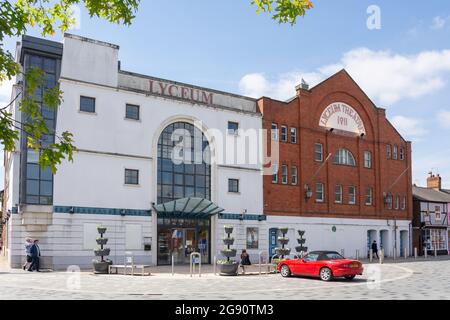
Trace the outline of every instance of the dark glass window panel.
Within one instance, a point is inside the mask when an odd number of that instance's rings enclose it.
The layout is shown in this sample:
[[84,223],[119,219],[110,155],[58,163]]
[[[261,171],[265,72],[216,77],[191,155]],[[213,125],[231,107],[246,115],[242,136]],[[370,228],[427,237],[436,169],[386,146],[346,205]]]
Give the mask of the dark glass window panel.
[[173,182],[173,174],[170,172],[162,172],[162,179],[161,183],[164,184],[172,184]]
[[45,196],[51,196],[52,194],[53,187],[53,183],[50,181],[40,181],[40,195]]
[[40,204],[45,205],[51,205],[52,203],[52,197],[50,196],[42,196],[38,197],[40,198]]
[[195,191],[195,195],[196,197],[205,198],[205,188],[197,187],[196,187]]
[[228,182],[228,190],[229,192],[238,193],[239,191],[239,180],[235,179],[229,179]]
[[205,177],[203,176],[198,176],[198,174],[195,178],[196,187],[205,187]]
[[204,175],[205,173],[205,165],[203,164],[196,164],[195,167],[196,172],[195,170],[196,175],[197,174],[201,174]]
[[55,86],[56,82],[56,76],[53,74],[46,74],[45,77],[45,87],[48,88],[53,88]]
[[167,159],[163,159],[162,162],[162,171],[167,171],[172,172],[173,170],[173,164],[171,160]]
[[38,163],[39,157],[39,153],[37,151],[30,149],[28,149],[27,154],[27,163]]
[[185,197],[194,197],[195,195],[195,191],[194,187],[185,187]]
[[184,173],[184,165],[182,164],[178,165],[174,165],[174,172],[179,173]]
[[27,195],[26,198],[26,202],[29,204],[39,204],[39,197],[37,196]]
[[174,197],[177,198],[183,198],[184,196],[184,188],[181,186],[175,186],[174,189]]
[[132,184],[136,185],[139,184],[139,171],[137,170],[129,169],[125,169],[125,184]]
[[175,174],[175,179],[174,181],[175,185],[183,185],[184,181],[183,182],[184,178],[183,180],[183,174]]
[[239,124],[237,122],[233,122],[229,121],[228,124],[228,129],[229,133],[233,134],[237,133],[237,131],[239,128]]
[[55,119],[55,112],[54,110],[49,108],[50,107],[43,106],[41,110],[41,113],[44,118],[49,119]]
[[51,73],[55,73],[56,71],[56,60],[54,59],[45,58],[43,62],[43,68],[45,72]]
[[80,99],[80,111],[94,113],[95,111],[95,98],[81,96]]
[[26,185],[26,190],[27,195],[39,195],[39,180],[27,180]]
[[53,177],[53,175],[51,169],[48,167],[42,170],[41,168],[41,180],[47,180],[51,181]]
[[38,67],[42,69],[43,65],[43,60],[42,58],[38,56],[33,55],[31,56],[30,57],[30,67]]
[[27,178],[30,179],[39,179],[39,174],[40,170],[39,165],[35,164],[27,164]]
[[135,120],[139,120],[139,107],[140,106],[136,105],[127,104],[126,107],[126,118]]
[[195,181],[194,180],[194,176],[192,175],[185,175],[185,185],[190,186],[194,186]]
[[173,195],[173,190],[172,185],[163,185],[162,188],[162,196],[167,198],[172,199]]
[[191,164],[185,164],[185,173],[190,174],[194,174],[195,172],[195,165]]

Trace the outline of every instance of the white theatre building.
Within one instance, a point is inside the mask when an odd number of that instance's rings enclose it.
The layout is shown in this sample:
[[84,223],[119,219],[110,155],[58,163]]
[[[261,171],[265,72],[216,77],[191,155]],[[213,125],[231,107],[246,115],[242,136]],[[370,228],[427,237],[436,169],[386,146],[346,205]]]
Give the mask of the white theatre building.
[[[240,134],[241,130],[261,131],[262,121],[254,99],[120,70],[118,46],[73,35],[66,34],[62,43],[25,36],[17,47],[17,60],[25,70],[30,67],[41,67],[46,73],[46,82],[50,87],[59,81],[64,101],[56,112],[43,108],[43,114],[57,134],[66,131],[73,133],[77,151],[72,162],[63,162],[54,176],[48,170],[41,170],[38,165],[36,152],[27,149],[23,133],[16,152],[5,155],[6,174],[4,209],[11,214],[4,231],[6,251],[12,268],[22,266],[24,259],[24,238],[40,239],[43,268],[63,269],[70,265],[78,265],[85,269],[91,267],[96,243],[98,224],[107,227],[108,246],[111,250],[110,259],[117,263],[123,263],[125,252],[132,251],[136,262],[161,265],[170,264],[172,253],[176,264],[189,263],[189,252],[200,251],[203,263],[211,263],[222,247],[223,226],[232,223],[235,227],[236,248],[246,248],[247,227],[259,241],[249,252],[254,255],[267,246],[267,233],[262,205],[263,178],[259,162],[238,160],[249,151],[242,142],[247,138],[254,146],[259,143],[259,137]],[[174,162],[171,158],[174,145],[180,141],[179,132],[187,136],[181,156],[191,161]],[[11,109],[16,119],[21,120],[17,103]],[[21,79],[17,79],[13,97],[20,89]]]

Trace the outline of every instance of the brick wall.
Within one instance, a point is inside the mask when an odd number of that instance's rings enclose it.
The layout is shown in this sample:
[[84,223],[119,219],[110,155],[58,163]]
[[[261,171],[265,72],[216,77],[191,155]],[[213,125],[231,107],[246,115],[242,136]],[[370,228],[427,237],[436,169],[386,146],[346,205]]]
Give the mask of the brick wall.
[[[263,115],[263,126],[268,132],[268,150],[270,155],[270,131],[272,123],[276,123],[279,129],[282,125],[288,126],[288,142],[280,142],[279,182],[273,185],[271,176],[264,176],[264,210],[267,215],[281,215],[326,217],[392,219],[391,218],[412,220],[411,161],[411,144],[403,139],[386,118],[385,110],[376,107],[349,75],[343,70],[310,90],[298,89],[296,98],[288,102],[277,101],[264,97],[258,101],[259,109]],[[352,134],[328,130],[319,126],[319,119],[325,108],[335,102],[344,102],[356,110],[364,123],[366,135],[362,137]],[[345,166],[333,164],[333,156],[339,148],[345,148],[352,153],[356,161],[356,167]],[[387,160],[386,144],[405,148],[405,160]],[[314,143],[322,143],[324,151],[324,159],[331,152],[331,157],[326,163],[314,161]],[[315,201],[315,186],[318,181],[325,184],[325,200],[322,204]],[[334,185],[343,185],[343,204],[336,204],[334,200]],[[357,200],[355,205],[348,204],[348,186],[355,186],[357,190]],[[289,182],[286,186],[281,183],[281,167],[284,163],[289,166]],[[368,169],[363,167],[364,151],[370,151],[372,155],[372,168]],[[368,187],[373,188],[373,205],[367,206],[364,199],[365,191]],[[292,166],[298,166],[298,185],[291,185],[290,175]],[[391,193],[393,197],[392,209],[388,208],[384,202],[383,193]],[[290,127],[297,128],[297,144],[290,143]],[[306,200],[305,193],[305,183],[314,191],[312,197]],[[396,195],[400,195],[400,205],[398,210],[395,209]],[[406,197],[406,208],[402,210],[403,197]]]

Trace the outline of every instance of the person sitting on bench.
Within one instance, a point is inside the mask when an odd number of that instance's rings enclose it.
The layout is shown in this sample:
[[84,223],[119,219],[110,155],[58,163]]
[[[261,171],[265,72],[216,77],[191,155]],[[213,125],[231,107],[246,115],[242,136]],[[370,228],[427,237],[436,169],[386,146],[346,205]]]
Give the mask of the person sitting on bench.
[[249,258],[249,254],[245,251],[247,250],[243,249],[240,258],[241,256],[241,264],[242,266],[247,265],[251,265],[250,259]]

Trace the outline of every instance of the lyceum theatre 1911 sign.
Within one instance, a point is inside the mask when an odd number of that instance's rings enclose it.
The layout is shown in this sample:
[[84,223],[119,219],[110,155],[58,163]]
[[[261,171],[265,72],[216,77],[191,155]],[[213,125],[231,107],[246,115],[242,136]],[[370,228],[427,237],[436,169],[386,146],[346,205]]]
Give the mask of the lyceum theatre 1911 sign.
[[320,118],[319,125],[323,127],[331,129],[331,128],[343,131],[348,132],[354,133],[358,135],[365,135],[366,131],[362,120],[358,113],[350,106],[344,103],[337,102],[332,104],[325,108]]

